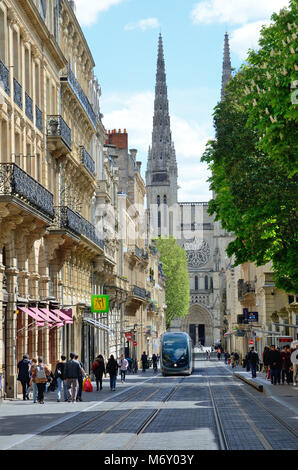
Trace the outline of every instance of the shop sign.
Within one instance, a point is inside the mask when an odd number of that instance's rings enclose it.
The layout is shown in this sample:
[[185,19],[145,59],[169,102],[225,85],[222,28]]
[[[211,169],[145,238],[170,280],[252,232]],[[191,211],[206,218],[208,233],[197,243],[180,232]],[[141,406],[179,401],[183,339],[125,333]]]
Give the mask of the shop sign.
[[237,330],[236,335],[238,337],[244,337],[245,335],[245,330]]
[[109,311],[109,296],[107,295],[92,295],[91,298],[91,312],[94,313],[108,313]]
[[248,322],[258,322],[258,312],[248,312]]

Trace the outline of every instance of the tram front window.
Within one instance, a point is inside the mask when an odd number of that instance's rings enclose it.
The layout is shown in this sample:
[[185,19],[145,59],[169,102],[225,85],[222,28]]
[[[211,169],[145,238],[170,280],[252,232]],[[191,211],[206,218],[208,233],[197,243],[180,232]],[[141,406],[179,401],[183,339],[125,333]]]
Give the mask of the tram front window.
[[182,367],[187,365],[189,360],[189,355],[188,351],[187,342],[184,337],[178,338],[171,338],[169,337],[164,340],[163,345],[163,361],[165,366],[172,367],[174,363],[178,366]]

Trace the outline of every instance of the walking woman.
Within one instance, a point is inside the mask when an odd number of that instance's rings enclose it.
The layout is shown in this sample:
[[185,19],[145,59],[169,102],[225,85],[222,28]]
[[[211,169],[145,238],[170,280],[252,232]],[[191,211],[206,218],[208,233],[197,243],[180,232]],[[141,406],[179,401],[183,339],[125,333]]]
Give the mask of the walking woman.
[[92,371],[94,372],[96,379],[97,391],[99,391],[99,387],[100,385],[100,390],[102,390],[102,380],[103,374],[106,374],[106,370],[103,356],[102,355],[98,355],[92,366]]
[[109,373],[110,377],[110,387],[111,391],[115,391],[116,387],[116,380],[118,369],[118,364],[113,355],[111,355],[106,367],[106,372]]
[[121,356],[121,359],[119,363],[120,370],[121,376],[121,383],[125,382],[126,373],[128,368],[128,362],[123,353]]
[[40,404],[44,404],[44,396],[47,379],[51,372],[50,371],[49,367],[43,363],[43,358],[41,355],[38,359],[38,364],[32,368],[32,380],[36,383],[38,392],[38,396],[37,399]]

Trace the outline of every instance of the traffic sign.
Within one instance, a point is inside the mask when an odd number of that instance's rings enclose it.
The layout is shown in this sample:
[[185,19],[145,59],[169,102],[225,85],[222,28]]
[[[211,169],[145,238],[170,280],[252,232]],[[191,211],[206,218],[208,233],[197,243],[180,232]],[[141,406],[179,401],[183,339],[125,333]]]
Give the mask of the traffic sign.
[[127,341],[132,341],[133,337],[132,333],[125,333],[125,338],[126,336]]
[[254,344],[254,340],[252,339],[249,340],[249,345],[253,345]]
[[137,341],[133,341],[133,346],[137,346]]

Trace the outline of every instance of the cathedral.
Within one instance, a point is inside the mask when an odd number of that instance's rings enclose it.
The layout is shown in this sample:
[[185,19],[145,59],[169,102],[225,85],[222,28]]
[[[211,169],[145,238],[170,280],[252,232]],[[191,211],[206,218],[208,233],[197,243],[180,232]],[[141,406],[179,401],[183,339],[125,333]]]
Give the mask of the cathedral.
[[[152,139],[152,144],[149,149],[146,176],[147,204],[151,226],[155,236],[174,236],[187,253],[191,300],[189,308],[189,314],[184,318],[177,317],[171,324],[171,331],[186,331],[192,337],[194,344],[209,346],[222,340],[225,327],[225,313],[226,287],[225,270],[229,261],[225,251],[227,246],[232,239],[231,235],[222,229],[220,222],[216,222],[213,217],[208,214],[208,202],[178,202],[178,172],[175,148],[172,140],[162,36],[160,34],[159,38]],[[221,98],[224,94],[225,87],[231,77],[232,70],[231,65],[228,34],[225,35]]]

